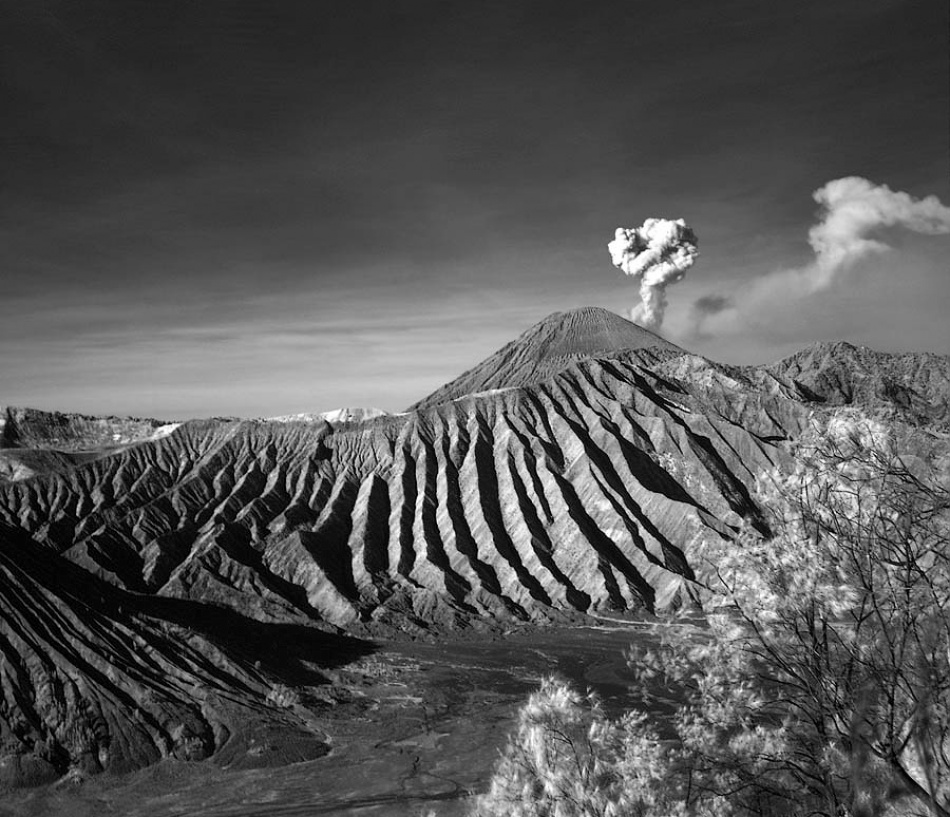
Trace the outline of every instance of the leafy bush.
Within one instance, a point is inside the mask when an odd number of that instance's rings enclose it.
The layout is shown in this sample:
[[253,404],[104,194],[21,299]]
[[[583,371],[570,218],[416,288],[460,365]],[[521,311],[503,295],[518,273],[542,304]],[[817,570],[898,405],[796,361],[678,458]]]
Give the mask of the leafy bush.
[[585,817],[589,815],[659,815],[658,807],[665,806],[661,783],[667,767],[664,749],[642,713],[630,713],[615,722],[607,718],[595,696],[581,695],[564,682],[547,678],[520,711],[516,731],[510,738],[487,794],[477,799],[472,813],[478,817],[505,815],[512,817]]

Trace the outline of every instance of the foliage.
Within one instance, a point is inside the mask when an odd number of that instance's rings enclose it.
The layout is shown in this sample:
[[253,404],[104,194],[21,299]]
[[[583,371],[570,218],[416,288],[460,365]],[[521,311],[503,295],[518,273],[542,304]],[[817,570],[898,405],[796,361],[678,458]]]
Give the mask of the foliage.
[[734,540],[701,542],[696,594],[706,613],[698,627],[681,616],[668,622],[660,649],[629,654],[647,708],[659,690],[678,701],[669,738],[661,741],[641,712],[610,722],[596,703],[550,681],[527,704],[497,770],[490,793],[478,801],[474,814],[528,816],[794,814],[865,817],[890,814],[950,814],[950,462],[922,432],[899,432],[846,411],[817,426],[795,446],[796,468],[767,475],[756,488],[772,532],[767,538],[748,527]]
[[512,817],[584,817],[588,815],[657,817],[670,813],[671,804],[664,795],[662,781],[667,769],[666,752],[655,733],[647,726],[645,714],[632,712],[615,721],[608,719],[596,698],[590,695],[582,696],[565,682],[547,678],[519,712],[517,728],[509,741],[487,794],[477,799],[473,813],[478,817],[505,815]]

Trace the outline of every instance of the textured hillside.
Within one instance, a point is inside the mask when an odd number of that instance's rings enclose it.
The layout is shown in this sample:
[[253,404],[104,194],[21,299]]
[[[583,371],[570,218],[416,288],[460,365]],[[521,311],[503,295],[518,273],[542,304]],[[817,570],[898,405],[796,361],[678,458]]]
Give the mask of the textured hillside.
[[887,354],[841,342],[816,344],[775,364],[750,370],[757,382],[765,389],[770,377],[786,389],[786,393],[795,392],[803,399],[829,406],[861,405],[881,414],[945,429],[950,428],[950,356],[922,353]]
[[[56,475],[9,485],[0,494],[0,515],[70,560],[129,590],[219,601],[269,617],[292,609],[341,627],[405,616],[419,623],[453,623],[467,616],[547,616],[550,608],[604,609],[649,608],[669,595],[686,568],[682,548],[694,525],[727,533],[723,521],[754,513],[745,487],[756,471],[776,459],[773,442],[796,430],[794,411],[785,413],[787,426],[768,422],[754,434],[702,412],[685,389],[622,357],[573,364],[549,383],[490,396],[468,398],[402,417],[384,418],[335,431],[325,424],[248,422],[189,422],[164,439]],[[705,487],[702,498],[691,495],[667,470],[671,463]]]
[[[407,414],[346,421],[192,421],[173,428],[146,425],[107,455],[0,487],[0,764],[8,782],[33,782],[72,768],[128,768],[163,755],[246,757],[243,723],[299,730],[308,752],[323,750],[304,716],[274,705],[273,685],[313,676],[313,658],[329,667],[356,647],[329,634],[341,628],[357,635],[386,635],[527,621],[546,622],[598,611],[650,611],[686,598],[691,544],[697,536],[730,536],[743,518],[758,524],[749,489],[757,474],[785,458],[779,443],[801,432],[811,413],[827,405],[858,403],[903,417],[939,424],[947,419],[947,358],[884,355],[843,345],[821,345],[768,367],[728,367],[683,352],[610,313],[588,309],[551,317]],[[312,674],[302,673],[292,645],[306,647]]]
[[0,448],[14,448],[54,449],[64,451],[85,451],[132,444],[143,441],[160,438],[178,426],[153,419],[106,417],[100,417],[71,413],[49,412],[26,408],[0,407]]
[[73,466],[141,442],[158,439],[174,430],[178,424],[151,419],[103,417],[42,411],[28,408],[0,407],[0,481],[24,479],[39,474],[67,470]]
[[[324,735],[281,694],[286,682],[317,687],[326,680],[315,666],[334,666],[352,647],[338,638],[300,625],[264,626],[234,613],[199,605],[136,596],[101,582],[12,530],[0,534],[0,788],[49,782],[67,774],[80,777],[106,769],[117,772],[134,769],[164,757],[195,761],[214,755],[232,765],[253,766],[275,761],[259,752],[275,729],[292,748],[279,759],[283,762],[319,756],[327,751]],[[288,645],[279,656],[273,648],[275,638]],[[309,664],[300,662],[298,648],[305,647]]]

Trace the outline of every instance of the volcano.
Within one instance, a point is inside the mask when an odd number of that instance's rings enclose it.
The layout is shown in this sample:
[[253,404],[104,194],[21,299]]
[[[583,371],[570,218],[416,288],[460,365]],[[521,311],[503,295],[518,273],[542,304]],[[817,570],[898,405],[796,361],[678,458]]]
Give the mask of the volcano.
[[527,386],[551,378],[575,361],[592,357],[607,357],[629,351],[652,350],[660,354],[686,354],[685,350],[612,312],[599,307],[584,307],[564,312],[554,313],[536,324],[482,362],[410,407],[410,411],[434,406],[466,395],[499,389]]
[[782,446],[828,406],[870,405],[896,419],[941,427],[946,424],[950,357],[880,354],[845,344],[823,344],[768,367],[731,367],[703,359],[603,309],[586,308],[549,316],[480,364],[398,415],[194,421],[172,424],[7,410],[3,442],[32,472],[10,472],[0,491],[0,786],[23,786],[99,770],[125,771],[165,758],[206,759],[231,765],[262,762],[258,746],[278,732],[293,739],[282,761],[318,757],[333,742],[323,713],[348,695],[337,669],[373,651],[371,640],[426,639],[652,613],[690,600],[691,544],[699,537],[733,537],[742,524],[761,524],[750,488],[759,473],[789,460]]

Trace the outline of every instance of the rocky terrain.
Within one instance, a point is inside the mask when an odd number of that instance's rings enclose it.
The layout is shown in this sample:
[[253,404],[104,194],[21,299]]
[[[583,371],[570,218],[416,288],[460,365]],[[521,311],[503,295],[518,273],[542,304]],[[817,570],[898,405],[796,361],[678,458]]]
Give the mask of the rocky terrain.
[[844,344],[820,344],[768,367],[730,367],[699,358],[604,310],[590,308],[552,315],[473,369],[397,416],[357,411],[251,421],[205,420],[171,424],[5,410],[0,522],[0,788],[100,770],[123,771],[165,758],[212,758],[229,765],[261,763],[261,735],[281,732],[280,761],[317,756],[333,743],[319,714],[350,699],[352,691],[336,669],[375,649],[370,641],[579,621],[585,616],[645,615],[663,606],[689,602],[690,546],[697,536],[731,536],[743,520],[760,525],[749,487],[759,472],[787,458],[781,446],[827,406],[863,405],[890,417],[947,429],[950,358],[931,355],[887,355]]
[[[270,732],[279,729],[293,748],[283,761],[313,758],[327,752],[325,741],[279,697],[269,665],[273,663],[300,682],[317,683],[323,680],[318,667],[335,665],[344,656],[359,656],[349,640],[290,623],[267,627],[227,611],[131,595],[94,578],[16,532],[6,530],[0,552],[0,620],[2,624],[0,679],[3,696],[0,711],[0,784],[33,785],[56,780],[65,774],[80,778],[107,769],[114,772],[133,770],[164,757],[198,761],[224,749],[222,760],[245,767],[270,762],[262,749]],[[307,664],[298,661],[299,643],[280,656],[273,655],[273,638],[303,638],[307,646]]]
[[166,423],[151,419],[103,417],[42,411],[30,408],[0,407],[0,480],[17,480],[44,473],[69,470],[72,466],[113,453],[134,444],[158,439],[171,433],[180,423]]

